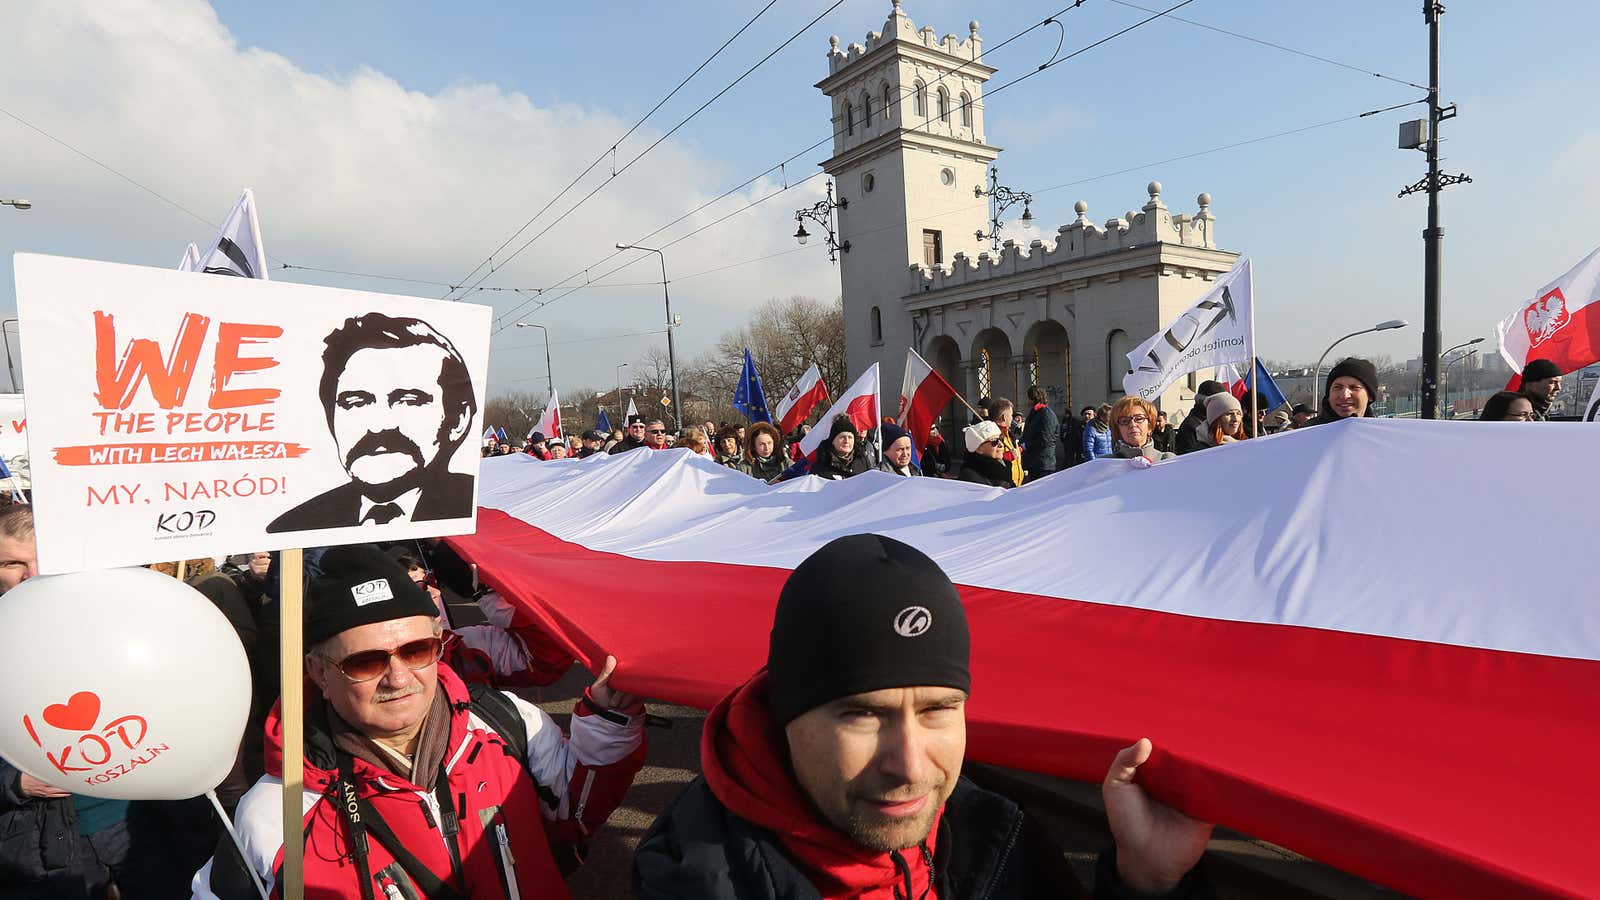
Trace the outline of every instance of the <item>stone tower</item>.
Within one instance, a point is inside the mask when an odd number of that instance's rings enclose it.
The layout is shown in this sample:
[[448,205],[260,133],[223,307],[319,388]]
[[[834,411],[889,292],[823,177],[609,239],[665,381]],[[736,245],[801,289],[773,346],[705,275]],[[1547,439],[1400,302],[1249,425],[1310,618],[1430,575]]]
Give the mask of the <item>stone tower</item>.
[[907,263],[942,267],[958,253],[975,258],[982,243],[975,235],[989,224],[986,200],[974,195],[974,186],[987,186],[987,169],[1000,150],[985,143],[982,87],[996,69],[983,65],[978,22],[971,22],[965,41],[951,33],[939,38],[932,27],[918,28],[895,1],[882,31],[867,33],[864,43],[841,47],[837,37],[830,39],[829,76],[815,86],[831,99],[834,152],[821,166],[834,179],[838,197],[848,205],[838,211],[840,241],[851,245],[839,260],[844,307],[847,361],[852,379],[874,362],[880,363],[886,407],[893,411],[908,345],[913,346],[912,321],[904,303]]

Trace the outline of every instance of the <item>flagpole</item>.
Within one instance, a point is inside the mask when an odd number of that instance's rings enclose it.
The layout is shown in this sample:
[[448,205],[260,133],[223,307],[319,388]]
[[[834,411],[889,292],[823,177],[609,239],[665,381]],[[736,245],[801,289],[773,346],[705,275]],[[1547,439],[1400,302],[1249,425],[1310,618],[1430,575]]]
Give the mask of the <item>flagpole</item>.
[[1256,374],[1255,319],[1254,312],[1253,265],[1248,272],[1250,307],[1249,330],[1249,347],[1251,363],[1249,382],[1251,397],[1251,438],[1259,437],[1259,428],[1257,407]]

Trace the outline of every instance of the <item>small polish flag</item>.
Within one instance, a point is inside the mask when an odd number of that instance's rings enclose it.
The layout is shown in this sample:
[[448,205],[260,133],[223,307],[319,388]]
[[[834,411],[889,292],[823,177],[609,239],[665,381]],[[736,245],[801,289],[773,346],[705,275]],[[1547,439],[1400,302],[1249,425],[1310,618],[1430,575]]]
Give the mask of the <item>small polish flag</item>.
[[787,435],[791,433],[803,422],[818,403],[826,401],[828,397],[828,389],[821,376],[817,366],[814,362],[806,371],[799,381],[785,396],[776,411],[778,420],[777,425],[782,434]]

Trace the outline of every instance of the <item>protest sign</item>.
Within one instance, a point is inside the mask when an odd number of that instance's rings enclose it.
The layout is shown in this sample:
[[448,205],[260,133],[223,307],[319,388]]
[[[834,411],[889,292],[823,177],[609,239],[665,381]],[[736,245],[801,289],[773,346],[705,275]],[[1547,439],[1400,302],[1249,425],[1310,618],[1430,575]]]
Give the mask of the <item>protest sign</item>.
[[1125,393],[1152,401],[1184,375],[1201,369],[1232,363],[1249,363],[1254,353],[1251,263],[1242,258],[1228,273],[1217,279],[1212,289],[1168,326],[1150,337],[1127,355],[1129,370],[1122,382]]
[[24,349],[30,459],[40,461],[33,473],[40,570],[46,574],[219,554],[466,533],[474,529],[479,451],[471,437],[482,428],[491,311],[487,307],[242,278],[201,278],[165,270],[19,253],[15,261],[19,313],[28,341]]
[[9,489],[26,490],[31,486],[31,479],[26,430],[27,426],[23,395],[19,393],[0,394],[0,458],[13,478],[9,481],[0,480],[0,491]]

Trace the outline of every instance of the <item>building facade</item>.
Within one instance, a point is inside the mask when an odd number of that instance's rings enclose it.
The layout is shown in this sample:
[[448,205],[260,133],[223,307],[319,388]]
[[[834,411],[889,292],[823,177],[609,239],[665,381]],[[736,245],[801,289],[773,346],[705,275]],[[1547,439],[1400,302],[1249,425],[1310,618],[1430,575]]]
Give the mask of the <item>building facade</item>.
[[[1021,406],[1028,386],[1043,385],[1056,408],[1094,405],[1120,397],[1127,353],[1198,299],[1239,255],[1218,248],[1209,196],[1201,193],[1195,214],[1172,214],[1162,199],[1161,184],[1151,182],[1142,207],[1096,225],[1080,200],[1075,221],[1057,229],[1054,241],[1004,242],[998,254],[991,252],[989,203],[976,189],[989,188],[989,171],[1001,151],[985,139],[984,85],[997,70],[983,64],[979,23],[971,21],[966,39],[917,26],[895,0],[883,29],[845,47],[830,39],[829,75],[815,86],[830,98],[835,139],[833,155],[821,165],[836,183],[840,243],[849,245],[839,258],[849,372],[854,377],[876,361],[892,413],[908,348],[914,348],[972,402],[983,396],[1008,396]],[[1164,393],[1159,406],[1172,412],[1192,402],[1194,383],[1190,378]],[[966,423],[954,403],[944,424]]]

